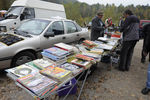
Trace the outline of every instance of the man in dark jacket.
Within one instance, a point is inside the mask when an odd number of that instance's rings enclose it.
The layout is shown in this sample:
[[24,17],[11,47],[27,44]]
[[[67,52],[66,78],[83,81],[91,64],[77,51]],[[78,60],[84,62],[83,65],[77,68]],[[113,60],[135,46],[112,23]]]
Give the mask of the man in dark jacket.
[[[148,25],[144,25],[142,30],[143,36],[144,34],[143,46],[142,55],[141,62],[144,63],[145,63],[145,61],[146,57],[144,56],[143,52],[145,45],[145,44],[147,41],[147,39],[146,39],[149,34],[150,36],[150,24],[146,24]],[[149,61],[150,59],[150,53],[149,55]]]
[[91,35],[91,40],[93,41],[98,39],[98,37],[103,37],[104,35],[104,29],[105,25],[102,20],[103,14],[102,10],[101,12],[100,10],[97,14],[97,15],[92,21]]
[[125,20],[123,24],[123,26],[122,26],[120,31],[123,32],[123,41],[122,45],[120,58],[119,69],[121,71],[129,71],[129,68],[131,64],[132,55],[133,55],[134,48],[136,44],[139,39],[139,22],[140,22],[138,18],[134,15],[133,15],[132,11],[128,10],[127,10],[122,14],[124,14]]
[[[143,48],[143,55],[146,57],[149,52],[150,54],[150,24],[148,24],[146,28],[146,31],[145,31],[147,35],[144,39],[144,43],[145,41]],[[147,74],[148,78],[147,76],[146,88],[143,89],[142,92],[144,95],[148,94],[150,91],[150,62],[148,66],[148,73]]]

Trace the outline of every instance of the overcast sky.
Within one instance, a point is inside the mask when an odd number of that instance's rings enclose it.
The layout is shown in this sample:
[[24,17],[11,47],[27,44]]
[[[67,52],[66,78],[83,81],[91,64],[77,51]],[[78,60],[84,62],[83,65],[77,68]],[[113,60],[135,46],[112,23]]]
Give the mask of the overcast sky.
[[150,0],[79,0],[77,1],[84,2],[85,2],[91,5],[91,4],[95,4],[98,3],[106,5],[107,4],[112,4],[113,3],[118,6],[119,5],[121,4],[125,6],[133,4],[136,6],[137,5],[145,5],[149,4],[150,7]]

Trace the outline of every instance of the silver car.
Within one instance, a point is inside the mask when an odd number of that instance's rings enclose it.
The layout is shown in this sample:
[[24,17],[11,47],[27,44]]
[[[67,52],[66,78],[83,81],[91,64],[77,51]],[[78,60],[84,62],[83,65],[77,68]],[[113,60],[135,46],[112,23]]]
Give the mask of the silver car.
[[39,58],[40,54],[41,51],[46,48],[53,46],[53,44],[61,42],[66,43],[70,43],[75,41],[79,41],[79,42],[85,39],[89,39],[89,33],[87,29],[83,29],[75,22],[70,20],[64,19],[32,19],[25,22],[15,30],[14,29],[14,33],[6,33],[0,34],[0,69],[2,69],[17,66],[33,60],[37,58]]

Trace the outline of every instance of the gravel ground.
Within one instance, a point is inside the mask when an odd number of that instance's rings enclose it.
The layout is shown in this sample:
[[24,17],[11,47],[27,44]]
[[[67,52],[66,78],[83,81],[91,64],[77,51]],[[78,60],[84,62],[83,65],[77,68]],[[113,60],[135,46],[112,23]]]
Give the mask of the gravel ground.
[[[129,72],[121,72],[114,68],[118,65],[114,64],[112,70],[110,71],[109,72],[107,68],[108,64],[106,64],[100,63],[98,67],[94,72],[93,74],[89,76],[85,84],[80,100],[150,100],[150,95],[146,95],[146,96],[141,94],[141,88],[142,90],[145,86],[145,85],[147,74],[148,59],[147,62],[145,64],[141,64],[140,61],[141,55],[142,41],[141,41],[136,45],[135,49],[130,70]],[[0,100],[33,100],[33,99],[30,95],[20,88],[17,87],[14,82],[7,77],[6,76],[1,70],[0,73]],[[69,100],[75,100],[77,99],[77,95],[71,95],[66,99]],[[59,98],[58,96],[53,96],[51,100],[62,100],[63,98],[64,97]],[[81,87],[82,80],[81,82],[80,80],[78,87]]]

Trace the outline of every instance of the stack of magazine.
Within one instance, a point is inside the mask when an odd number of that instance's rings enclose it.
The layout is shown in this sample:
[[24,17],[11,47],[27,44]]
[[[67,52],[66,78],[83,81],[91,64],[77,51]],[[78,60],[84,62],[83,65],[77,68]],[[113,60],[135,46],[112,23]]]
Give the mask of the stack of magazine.
[[40,73],[49,77],[60,82],[64,82],[63,81],[68,79],[72,76],[72,72],[68,70],[63,69],[55,66],[50,66],[42,70],[40,70]]
[[29,74],[33,74],[38,72],[40,71],[36,68],[32,66],[28,65],[24,65],[26,64],[22,65],[21,65],[17,67],[9,69],[6,70],[7,73],[8,71],[9,77],[10,77],[15,80],[20,77],[25,76]]
[[94,48],[92,49],[88,52],[101,55],[104,51],[103,49]]
[[45,58],[47,58],[54,62],[61,64],[62,63],[66,62],[67,57],[70,53],[68,51],[55,47],[51,47],[53,48],[45,49],[43,50],[42,54],[45,60]]
[[74,52],[75,47],[73,47],[73,46],[63,43],[58,43],[53,45],[64,50],[69,51],[72,55]]
[[91,49],[97,46],[93,41],[88,40],[84,40],[82,44],[86,46],[88,49]]
[[24,87],[29,90],[29,91],[33,93],[37,96],[41,96],[45,94],[43,93],[49,92],[54,89],[57,84],[57,82],[47,77],[42,75],[39,73],[34,73],[36,74],[31,74],[18,78],[17,81],[19,83]]

